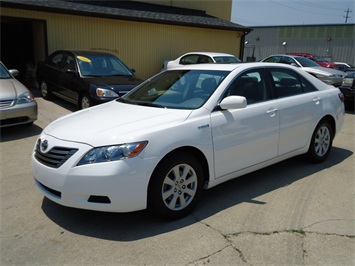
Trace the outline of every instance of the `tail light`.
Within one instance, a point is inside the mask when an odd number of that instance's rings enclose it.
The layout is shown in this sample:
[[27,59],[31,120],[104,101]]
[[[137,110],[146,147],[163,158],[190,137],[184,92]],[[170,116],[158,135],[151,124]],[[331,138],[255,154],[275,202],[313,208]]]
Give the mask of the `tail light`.
[[345,97],[344,97],[343,93],[339,93],[338,95],[341,102],[344,102]]

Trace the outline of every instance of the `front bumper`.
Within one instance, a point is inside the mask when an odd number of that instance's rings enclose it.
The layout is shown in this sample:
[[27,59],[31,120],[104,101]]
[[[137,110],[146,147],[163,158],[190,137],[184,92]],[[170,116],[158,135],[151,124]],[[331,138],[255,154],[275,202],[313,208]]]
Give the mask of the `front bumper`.
[[0,109],[0,127],[4,127],[24,124],[31,123],[37,120],[38,113],[38,109],[37,104],[35,101],[29,103],[19,104],[13,106]]
[[67,147],[78,150],[60,166],[56,168],[44,165],[39,159],[35,146],[32,156],[32,166],[35,183],[44,196],[53,201],[61,205],[71,207],[91,210],[113,212],[127,212],[145,209],[147,205],[147,192],[149,180],[153,169],[151,160],[138,157],[117,161],[77,166],[77,164],[80,160],[92,147],[87,144],[63,141],[42,134],[41,141],[47,140],[48,146],[46,151],[50,151],[53,147]]
[[318,78],[327,84],[330,85],[337,87],[341,86],[341,85],[343,81],[343,77],[320,77],[322,78]]

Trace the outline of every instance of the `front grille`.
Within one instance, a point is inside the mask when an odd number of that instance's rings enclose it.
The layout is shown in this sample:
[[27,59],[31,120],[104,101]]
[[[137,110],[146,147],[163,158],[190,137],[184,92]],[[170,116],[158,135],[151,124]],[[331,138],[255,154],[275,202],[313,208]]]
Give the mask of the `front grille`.
[[51,149],[46,153],[42,153],[40,149],[40,141],[37,142],[35,153],[35,157],[38,161],[47,166],[53,168],[58,168],[66,162],[78,149],[74,148],[60,147],[54,147]]
[[4,101],[0,101],[0,108],[4,108],[13,106],[14,104],[14,100],[2,100]]

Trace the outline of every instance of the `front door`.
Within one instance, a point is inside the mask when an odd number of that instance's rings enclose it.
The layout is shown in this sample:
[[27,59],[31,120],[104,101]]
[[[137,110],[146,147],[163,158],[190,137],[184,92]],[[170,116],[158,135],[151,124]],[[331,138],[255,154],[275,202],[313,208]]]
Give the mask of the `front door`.
[[279,135],[279,113],[275,106],[275,101],[272,100],[261,70],[253,70],[244,73],[238,77],[230,86],[224,96],[237,95],[246,97],[247,101],[247,107],[243,109],[228,110],[216,111],[211,114],[211,119],[215,161],[215,172],[216,178],[221,177],[268,160],[277,156]]

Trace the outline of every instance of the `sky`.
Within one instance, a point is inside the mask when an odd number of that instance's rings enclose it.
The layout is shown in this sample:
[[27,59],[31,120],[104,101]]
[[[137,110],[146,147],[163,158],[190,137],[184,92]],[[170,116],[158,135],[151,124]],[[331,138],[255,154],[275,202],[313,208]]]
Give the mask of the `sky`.
[[355,24],[355,0],[233,0],[232,5],[232,10],[231,21],[240,25],[249,27],[252,26],[269,26],[292,25],[312,25],[335,24],[344,24],[347,16],[346,10],[349,10],[347,23]]

